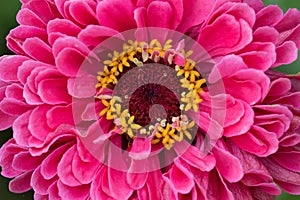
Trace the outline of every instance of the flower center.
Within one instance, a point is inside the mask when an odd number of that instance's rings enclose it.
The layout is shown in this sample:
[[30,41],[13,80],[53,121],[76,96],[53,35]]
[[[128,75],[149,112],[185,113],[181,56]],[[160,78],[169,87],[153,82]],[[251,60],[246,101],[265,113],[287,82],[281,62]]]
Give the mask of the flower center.
[[172,122],[172,117],[180,116],[181,112],[180,108],[180,104],[177,97],[171,90],[166,87],[159,84],[150,83],[142,86],[135,91],[131,96],[129,103],[129,114],[135,116],[135,122],[142,126],[146,126],[151,123],[155,123],[157,119],[162,119],[166,118],[167,122],[170,123]]
[[[104,61],[104,70],[98,73],[98,83],[95,87],[99,89],[96,98],[100,99],[105,108],[100,111],[100,117],[106,117],[107,120],[113,120],[117,130],[121,130],[119,134],[127,134],[129,143],[136,137],[141,136],[152,137],[152,145],[161,144],[167,149],[170,149],[176,141],[179,142],[185,138],[191,141],[193,138],[192,130],[195,124],[188,116],[188,111],[192,109],[196,112],[198,111],[198,105],[202,100],[199,95],[203,90],[202,88],[206,81],[195,68],[196,63],[192,60],[188,58],[193,52],[186,52],[181,48],[172,49],[172,41],[168,39],[163,46],[156,38],[149,43],[143,42],[129,41],[123,45],[123,53],[115,52],[108,54],[110,59]],[[103,94],[106,88],[113,89],[113,96]],[[184,46],[179,44],[178,46]]]

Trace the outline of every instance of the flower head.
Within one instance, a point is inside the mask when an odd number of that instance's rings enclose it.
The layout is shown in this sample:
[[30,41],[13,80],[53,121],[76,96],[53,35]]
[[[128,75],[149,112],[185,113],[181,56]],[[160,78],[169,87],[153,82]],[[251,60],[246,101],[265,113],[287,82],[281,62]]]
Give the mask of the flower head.
[[21,193],[33,189],[35,199],[268,199],[280,194],[280,188],[292,194],[300,194],[299,155],[299,113],[300,103],[299,77],[277,73],[272,69],[282,64],[288,64],[296,60],[299,47],[300,13],[297,9],[289,9],[285,14],[276,6],[264,6],[260,0],[246,1],[218,0],[214,1],[190,0],[147,1],[139,0],[105,0],[101,1],[85,0],[34,0],[23,2],[17,17],[20,26],[11,31],[7,38],[9,48],[17,54],[0,58],[0,129],[13,128],[13,137],[0,149],[0,163],[3,175],[13,179],[10,183],[10,191]]

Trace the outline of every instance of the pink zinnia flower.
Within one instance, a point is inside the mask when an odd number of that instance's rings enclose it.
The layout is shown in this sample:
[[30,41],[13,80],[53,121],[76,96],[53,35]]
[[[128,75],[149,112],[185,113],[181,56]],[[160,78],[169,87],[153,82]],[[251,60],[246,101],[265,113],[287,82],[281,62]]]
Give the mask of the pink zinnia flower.
[[0,57],[0,130],[12,127],[14,136],[0,149],[0,164],[3,176],[12,178],[9,187],[12,192],[21,193],[34,189],[34,199],[271,199],[281,193],[280,187],[291,194],[300,194],[300,151],[299,119],[300,99],[299,76],[290,76],[275,72],[272,68],[296,61],[300,42],[300,11],[291,8],[284,15],[278,6],[264,6],[260,0],[242,0],[238,1],[222,0],[169,0],[165,1],[123,0],[35,0],[31,1],[23,0],[23,5],[17,17],[20,26],[11,31],[7,38],[8,46],[16,55]]

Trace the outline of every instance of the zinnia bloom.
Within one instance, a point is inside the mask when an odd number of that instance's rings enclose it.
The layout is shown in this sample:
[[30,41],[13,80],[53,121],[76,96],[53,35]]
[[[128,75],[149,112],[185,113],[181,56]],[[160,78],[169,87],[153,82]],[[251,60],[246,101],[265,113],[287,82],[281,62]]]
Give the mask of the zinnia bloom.
[[300,109],[299,75],[290,76],[273,71],[275,67],[295,61],[300,47],[300,12],[296,9],[290,9],[284,14],[278,6],[266,6],[259,0],[104,0],[22,0],[22,8],[16,16],[20,26],[11,31],[7,38],[8,46],[16,55],[0,57],[0,130],[12,127],[14,136],[0,149],[0,164],[3,176],[12,178],[9,187],[12,192],[21,193],[34,189],[34,199],[194,199],[271,199],[280,194],[282,189],[291,194],[300,194]]

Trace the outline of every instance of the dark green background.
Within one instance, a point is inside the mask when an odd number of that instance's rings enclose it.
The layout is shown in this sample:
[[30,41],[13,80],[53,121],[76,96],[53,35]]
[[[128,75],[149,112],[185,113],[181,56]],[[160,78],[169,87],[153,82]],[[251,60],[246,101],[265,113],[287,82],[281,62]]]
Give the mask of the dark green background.
[[[11,53],[6,47],[6,43],[5,38],[9,31],[11,29],[17,26],[15,19],[16,13],[20,9],[20,5],[19,1],[15,0],[0,0],[0,55],[11,54]],[[9,180],[4,178],[0,175],[0,199],[6,199],[4,200],[12,199],[16,200],[21,199],[33,199],[33,193],[29,192],[25,194],[13,194],[8,191],[8,184]],[[295,7],[300,9],[300,0],[265,0],[264,2],[267,4],[278,4],[285,12],[288,8]],[[287,73],[298,73],[300,70],[300,59],[290,65],[281,67],[278,69]],[[280,200],[300,200],[300,196],[293,196],[284,193],[276,199]],[[12,134],[10,130],[1,133],[0,141],[0,145],[1,145],[10,138]]]

